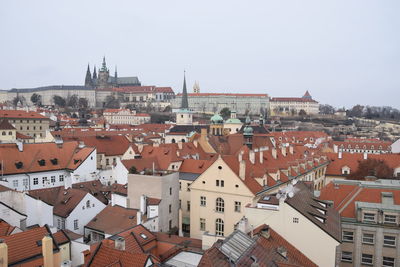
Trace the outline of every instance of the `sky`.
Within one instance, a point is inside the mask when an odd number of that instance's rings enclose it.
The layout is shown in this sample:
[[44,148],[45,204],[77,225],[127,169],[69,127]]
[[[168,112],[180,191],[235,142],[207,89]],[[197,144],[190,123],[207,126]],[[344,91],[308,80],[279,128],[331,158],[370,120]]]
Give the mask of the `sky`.
[[0,89],[25,88],[52,85],[83,85],[87,65],[100,67],[103,55],[112,74],[116,65],[120,76],[138,76],[143,85],[171,86],[176,93],[182,91],[183,71],[186,70],[188,90],[192,90],[194,82],[198,81],[202,92],[255,93],[265,93],[273,97],[298,97],[308,90],[316,101],[338,107],[350,107],[356,104],[400,107],[400,0],[336,0],[332,1],[308,0],[194,1],[155,0],[141,1],[70,0],[66,1],[18,0],[2,1],[0,8]]

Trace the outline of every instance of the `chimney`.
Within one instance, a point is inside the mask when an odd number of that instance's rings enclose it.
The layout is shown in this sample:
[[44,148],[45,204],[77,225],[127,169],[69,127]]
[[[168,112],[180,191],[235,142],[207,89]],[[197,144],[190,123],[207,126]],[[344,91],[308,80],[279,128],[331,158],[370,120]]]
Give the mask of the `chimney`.
[[338,154],[338,159],[342,159],[342,151],[339,151]]
[[0,239],[0,267],[8,267],[8,247],[6,243],[5,244],[3,239]]
[[338,151],[338,147],[335,143],[333,146],[334,153],[337,153]]
[[294,148],[291,144],[289,147],[289,153],[292,154],[294,153]]
[[16,143],[17,147],[19,151],[19,152],[23,152],[23,142],[19,140],[17,140]]
[[197,149],[198,145],[198,142],[199,141],[195,140],[194,139],[193,144]]
[[243,180],[245,179],[246,169],[246,164],[244,160],[241,160],[239,163],[239,177]]
[[260,151],[259,154],[259,160],[262,165],[264,159],[263,156],[263,151]]
[[277,159],[277,151],[275,147],[274,146],[271,150],[272,157],[275,159]]
[[206,137],[207,135],[207,129],[205,128],[201,128],[201,137]]
[[140,211],[142,214],[146,214],[147,200],[145,195],[141,195],[140,200]]
[[270,228],[267,226],[265,226],[261,231],[261,236],[265,237],[267,239],[271,238],[270,237]]
[[85,147],[85,143],[83,141],[79,141],[78,149],[79,147],[80,149]]
[[286,157],[287,153],[286,155],[286,148],[287,147],[283,146],[281,148],[282,155]]
[[183,145],[182,141],[181,141],[177,143],[178,145],[179,150],[182,150],[183,146]]
[[59,138],[56,138],[54,141],[56,145],[60,148],[62,148],[63,143],[63,139]]
[[140,154],[143,150],[143,144],[137,144],[138,150]]
[[368,154],[369,153],[365,152],[363,154],[363,159],[366,160],[368,159]]
[[42,266],[47,267],[54,267],[53,250],[53,241],[49,234],[43,237],[42,242],[42,252],[44,265]]
[[118,237],[115,241],[115,249],[121,250],[125,250],[125,239],[122,237]]
[[240,163],[243,159],[243,151],[240,151],[238,155],[238,160]]
[[139,210],[136,215],[137,219],[137,225],[138,225],[142,223],[142,214]]
[[249,159],[252,164],[255,164],[255,154],[254,150],[250,150],[249,153]]

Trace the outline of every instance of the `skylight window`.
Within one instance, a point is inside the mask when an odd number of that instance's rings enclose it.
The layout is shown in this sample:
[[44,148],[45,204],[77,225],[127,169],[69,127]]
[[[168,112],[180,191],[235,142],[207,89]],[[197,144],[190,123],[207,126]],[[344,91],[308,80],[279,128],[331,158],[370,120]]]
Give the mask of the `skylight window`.
[[140,235],[143,239],[147,239],[148,238],[147,235],[146,235],[143,233],[140,234]]

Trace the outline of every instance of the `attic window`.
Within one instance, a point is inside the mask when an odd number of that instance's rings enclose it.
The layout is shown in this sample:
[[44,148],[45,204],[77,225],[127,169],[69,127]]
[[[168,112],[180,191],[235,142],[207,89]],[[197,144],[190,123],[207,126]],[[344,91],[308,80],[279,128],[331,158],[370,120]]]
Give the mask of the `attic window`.
[[42,246],[42,240],[37,240],[39,241],[36,241],[37,246],[40,246],[38,247]]
[[140,234],[140,235],[143,239],[147,239],[148,238],[147,235],[146,235],[143,233]]
[[42,159],[38,161],[38,164],[41,166],[45,166],[45,161],[46,160]]
[[221,171],[222,167],[223,166],[218,166],[218,170],[219,168]]
[[18,162],[16,162],[15,165],[17,169],[21,169],[23,167],[23,163],[20,161]]
[[74,159],[74,164],[76,164],[80,161],[78,159]]
[[58,163],[58,159],[56,158],[54,158],[50,160],[53,165],[57,165]]

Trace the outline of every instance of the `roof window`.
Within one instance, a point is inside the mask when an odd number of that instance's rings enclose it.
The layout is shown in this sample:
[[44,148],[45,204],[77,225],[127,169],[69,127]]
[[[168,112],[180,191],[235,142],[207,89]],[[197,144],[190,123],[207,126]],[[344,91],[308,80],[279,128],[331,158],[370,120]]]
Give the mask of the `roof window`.
[[148,238],[147,235],[143,234],[145,233],[140,233],[140,235],[143,239],[147,239]]
[[58,163],[58,159],[56,158],[54,158],[50,160],[53,165],[57,165]]
[[17,169],[21,169],[23,167],[23,163],[20,161],[18,162],[16,162],[15,165]]
[[43,159],[39,160],[38,159],[38,164],[41,166],[45,166],[45,160]]

